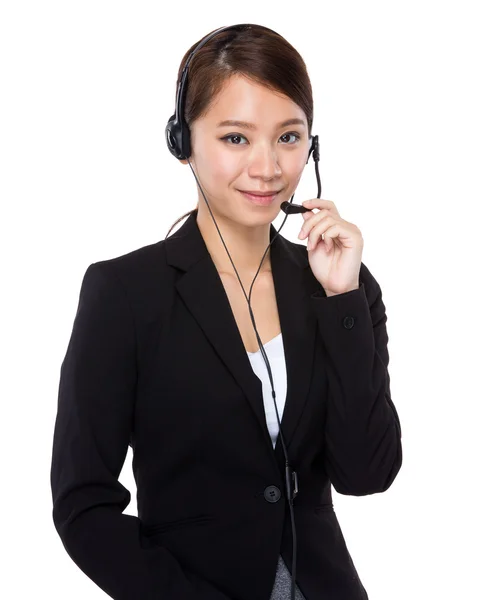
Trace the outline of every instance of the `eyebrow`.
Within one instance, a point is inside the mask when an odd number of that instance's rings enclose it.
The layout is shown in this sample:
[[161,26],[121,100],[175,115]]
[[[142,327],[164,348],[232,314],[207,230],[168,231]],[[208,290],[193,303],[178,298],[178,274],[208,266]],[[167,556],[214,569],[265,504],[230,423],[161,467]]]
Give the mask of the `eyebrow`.
[[[224,120],[217,124],[217,127],[229,126],[233,126],[245,128],[251,130],[255,130],[257,129],[256,125],[244,121],[236,120]],[[277,125],[277,129],[291,125],[301,125],[306,126],[305,121],[299,118],[291,118]]]

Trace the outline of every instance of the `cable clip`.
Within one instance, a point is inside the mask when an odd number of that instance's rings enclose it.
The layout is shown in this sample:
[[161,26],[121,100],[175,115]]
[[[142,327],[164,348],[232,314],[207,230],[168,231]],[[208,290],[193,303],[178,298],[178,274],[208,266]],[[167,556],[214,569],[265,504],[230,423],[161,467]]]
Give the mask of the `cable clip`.
[[[298,493],[299,488],[298,487],[298,479],[297,475],[295,471],[292,472],[288,463],[286,466],[286,484],[287,496],[288,500],[294,500]],[[291,492],[291,487],[293,483],[293,492]]]
[[292,472],[292,474],[294,485],[294,489],[292,498],[294,499],[297,496],[298,492],[298,480],[296,472]]

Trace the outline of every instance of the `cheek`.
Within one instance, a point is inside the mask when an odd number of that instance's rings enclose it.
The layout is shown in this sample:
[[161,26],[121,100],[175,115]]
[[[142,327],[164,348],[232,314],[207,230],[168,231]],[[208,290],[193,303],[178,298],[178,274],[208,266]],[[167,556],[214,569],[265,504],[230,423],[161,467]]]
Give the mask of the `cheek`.
[[306,164],[306,158],[304,154],[300,149],[296,149],[296,151],[285,152],[281,155],[279,155],[279,163],[283,173],[287,175],[290,180],[294,180],[300,177]]
[[227,182],[237,175],[241,166],[241,160],[237,154],[227,151],[222,142],[217,142],[207,146],[203,153],[204,159],[202,164],[202,168],[205,174],[206,179],[212,182],[216,185]]
[[238,175],[240,167],[239,166],[239,162],[236,157],[229,156],[228,153],[215,154],[212,163],[213,178],[222,183],[230,181]]
[[283,166],[283,172],[286,177],[291,184],[296,185],[299,183],[305,167],[305,161],[301,158],[296,157],[286,164],[288,165]]

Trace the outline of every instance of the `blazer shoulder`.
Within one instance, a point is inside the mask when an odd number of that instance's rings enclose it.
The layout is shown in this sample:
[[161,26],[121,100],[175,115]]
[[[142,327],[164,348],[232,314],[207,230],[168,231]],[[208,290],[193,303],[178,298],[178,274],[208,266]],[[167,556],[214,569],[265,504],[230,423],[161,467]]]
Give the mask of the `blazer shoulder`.
[[137,248],[123,254],[100,260],[92,263],[88,266],[83,279],[83,285],[88,285],[89,279],[99,285],[107,289],[114,288],[124,294],[136,319],[145,314],[149,315],[154,313],[172,286],[171,277],[166,269],[165,240],[159,241]]
[[164,244],[165,240],[160,240],[135,249],[122,254],[94,262],[89,266],[96,265],[104,271],[108,273],[113,273],[127,288],[136,284],[143,284],[153,277],[157,276],[162,268],[165,268],[165,255]]
[[100,260],[95,263],[101,265],[106,269],[111,268],[116,269],[120,271],[131,270],[144,267],[153,261],[163,256],[163,245],[166,240],[160,240],[132,250],[123,254],[109,258]]

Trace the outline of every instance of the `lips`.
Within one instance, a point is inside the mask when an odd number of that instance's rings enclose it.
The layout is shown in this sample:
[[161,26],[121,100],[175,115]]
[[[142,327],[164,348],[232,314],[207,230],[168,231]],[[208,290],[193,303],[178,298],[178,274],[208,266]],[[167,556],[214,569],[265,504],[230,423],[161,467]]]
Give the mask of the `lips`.
[[258,195],[251,194],[240,190],[238,191],[249,201],[256,205],[265,206],[270,206],[274,202],[278,195],[278,192],[271,193],[270,195]]
[[280,192],[280,190],[273,190],[265,192],[254,191],[244,190],[238,190],[255,196],[270,196]]

